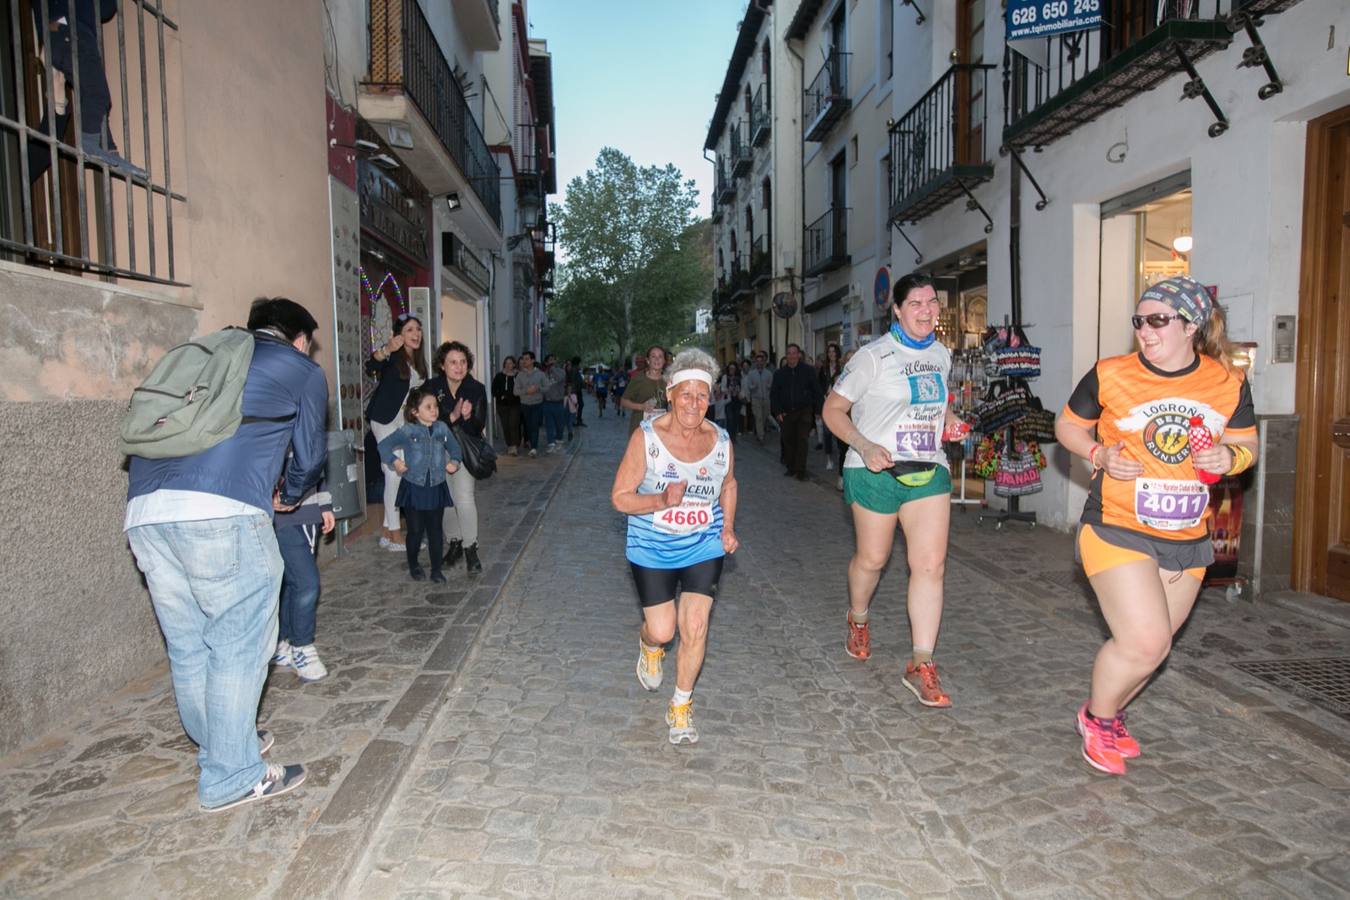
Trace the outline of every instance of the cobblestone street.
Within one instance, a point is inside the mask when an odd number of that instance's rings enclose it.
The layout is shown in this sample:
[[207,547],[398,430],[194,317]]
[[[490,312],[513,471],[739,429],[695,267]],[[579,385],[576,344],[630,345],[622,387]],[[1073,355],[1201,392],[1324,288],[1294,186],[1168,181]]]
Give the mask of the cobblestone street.
[[662,720],[674,665],[661,692],[648,694],[633,677],[638,612],[622,551],[624,525],[606,500],[623,433],[612,420],[596,424],[508,587],[483,642],[442,708],[355,878],[357,896],[994,896],[1338,896],[1350,890],[1347,721],[1264,686],[1227,665],[1232,659],[1346,655],[1350,633],[1277,607],[1232,606],[1209,591],[1170,665],[1132,711],[1145,754],[1122,780],[1095,774],[1081,761],[1072,722],[1102,632],[1074,568],[1068,537],[1039,529],[978,527],[975,514],[956,515],[945,627],[938,653],[956,708],[945,712],[922,709],[897,681],[908,650],[901,563],[890,566],[873,608],[874,656],[863,664],[843,654],[843,574],[850,552],[850,527],[838,495],[818,483],[785,482],[772,454],[740,441],[741,548],[724,577],[694,704],[702,738],[697,746],[670,747]]
[[570,456],[507,461],[481,492],[485,573],[472,584],[460,569],[441,589],[406,581],[399,556],[377,551],[368,537],[325,569],[318,641],[333,675],[311,686],[274,672],[259,721],[278,735],[272,759],[309,763],[310,780],[293,796],[215,816],[196,811],[193,753],[178,724],[164,666],[34,747],[0,762],[0,896],[122,897],[763,896],[1335,897],[1350,894],[1350,721],[1239,671],[1234,661],[1350,656],[1350,630],[1275,604],[1228,603],[1220,590],[1205,593],[1167,668],[1130,711],[1145,753],[1122,779],[1096,774],[1082,762],[1072,722],[1102,630],[1064,534],[1018,526],[980,527],[975,512],[955,513],[944,628],[937,654],[954,709],[924,710],[898,682],[909,647],[900,544],[873,606],[873,657],[863,664],[844,655],[844,579],[852,530],[831,476],[807,484],[782,478],[775,447],[738,443],[740,552],[728,563],[711,627],[707,662],[694,696],[700,743],[672,748],[662,719],[673,682],[673,653],[662,690],[648,694],[633,677],[639,614],[623,552],[624,523],[607,498],[626,429],[610,417],[591,420]]

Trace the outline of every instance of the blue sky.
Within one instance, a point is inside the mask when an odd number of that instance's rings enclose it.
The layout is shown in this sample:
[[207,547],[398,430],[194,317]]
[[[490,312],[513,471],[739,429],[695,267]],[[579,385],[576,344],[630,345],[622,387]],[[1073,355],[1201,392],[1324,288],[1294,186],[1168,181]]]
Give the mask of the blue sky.
[[744,0],[530,0],[527,6],[531,38],[547,40],[552,57],[557,143],[559,201],[568,181],[585,173],[604,146],[614,146],[642,165],[673,163],[685,176],[696,180],[700,194],[697,214],[707,217],[714,176],[712,166],[702,158],[702,149],[709,122],[746,5]]

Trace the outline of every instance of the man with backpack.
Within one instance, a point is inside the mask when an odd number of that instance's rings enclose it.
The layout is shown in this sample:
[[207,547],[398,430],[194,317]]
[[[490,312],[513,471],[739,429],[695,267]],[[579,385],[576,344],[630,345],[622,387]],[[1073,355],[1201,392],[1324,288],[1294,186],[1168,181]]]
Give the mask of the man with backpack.
[[[204,811],[221,810],[290,792],[305,779],[304,766],[269,764],[262,759],[272,735],[256,730],[257,707],[278,633],[278,599],[283,567],[271,521],[273,512],[293,510],[324,472],[328,388],[323,371],[308,355],[317,323],[305,308],[283,297],[256,301],[250,313],[247,332],[231,328],[171,350],[134,395],[122,428],[123,446],[129,457],[129,486],[125,530],[138,566],[144,574],[167,647],[177,705],[186,733],[200,747],[198,797]],[[292,456],[278,488],[289,446]]]

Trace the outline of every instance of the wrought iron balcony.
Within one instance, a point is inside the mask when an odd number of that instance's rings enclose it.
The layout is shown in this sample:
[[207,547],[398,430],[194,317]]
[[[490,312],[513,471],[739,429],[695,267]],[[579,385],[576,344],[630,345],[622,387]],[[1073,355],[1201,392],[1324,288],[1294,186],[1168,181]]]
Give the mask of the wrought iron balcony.
[[1245,3],[1241,0],[1139,0],[1133,4],[1103,3],[1102,29],[1047,38],[1039,49],[1044,66],[1018,53],[1010,53],[1005,72],[1005,119],[1002,142],[1015,148],[1046,145],[1183,71],[1190,77],[1182,96],[1203,96],[1216,116],[1209,135],[1221,135],[1228,125],[1194,68],[1195,62],[1232,42],[1231,13],[1268,4],[1261,0]]
[[742,177],[749,174],[752,166],[752,149],[750,144],[746,139],[746,127],[744,123],[737,123],[730,127],[730,147],[731,169],[732,177]]
[[954,64],[890,130],[890,173],[889,214],[892,221],[913,222],[933,213],[970,189],[993,178],[986,131],[988,73],[995,65]]
[[811,277],[828,272],[848,264],[850,260],[847,250],[847,208],[835,206],[804,229],[804,277]]
[[736,194],[736,188],[735,181],[727,178],[724,165],[718,164],[715,192],[715,201],[719,203],[730,204],[734,202]]
[[771,133],[770,118],[770,103],[765,84],[761,84],[754,94],[752,100],[750,118],[751,142],[753,146],[758,147],[764,144],[768,139]]
[[[501,224],[499,170],[461,88],[417,0],[369,0],[370,59],[366,93],[359,102],[359,111],[366,120],[411,124],[413,147],[399,154],[433,195],[461,189],[441,168],[418,139],[421,129],[428,127],[499,230]],[[410,100],[423,121],[408,123],[407,110],[380,100],[397,100],[401,95]]]
[[848,95],[848,59],[851,54],[832,49],[822,67],[805,91],[803,97],[803,120],[806,128],[804,135],[806,140],[818,142],[823,140],[852,105]]
[[757,287],[769,280],[772,275],[771,243],[767,234],[762,234],[754,239],[751,246],[749,272],[752,284]]
[[743,250],[733,255],[731,266],[731,276],[728,283],[730,293],[732,300],[738,300],[744,296],[753,293],[754,287],[751,275],[749,253]]
[[734,300],[725,280],[719,280],[718,286],[712,290],[712,311],[714,320],[721,323],[733,323],[737,321],[737,311],[738,303]]
[[711,208],[711,219],[714,224],[723,222],[724,212],[724,206],[714,198]]

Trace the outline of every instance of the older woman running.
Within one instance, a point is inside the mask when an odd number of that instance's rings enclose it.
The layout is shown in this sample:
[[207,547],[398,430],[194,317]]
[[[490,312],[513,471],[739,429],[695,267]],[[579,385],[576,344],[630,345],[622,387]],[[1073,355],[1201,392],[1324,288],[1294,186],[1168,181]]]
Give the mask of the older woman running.
[[671,744],[696,743],[699,737],[692,715],[692,691],[704,659],[709,619],[725,557],[740,546],[733,530],[736,504],[733,449],[726,431],[705,418],[718,373],[717,363],[702,350],[688,349],[674,357],[666,390],[669,412],[642,421],[631,437],[613,484],[611,499],[615,509],[628,516],[627,552],[644,617],[639,636],[638,680],[646,690],[656,691],[662,683],[664,647],[679,632],[675,690],[666,715]]

